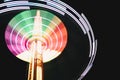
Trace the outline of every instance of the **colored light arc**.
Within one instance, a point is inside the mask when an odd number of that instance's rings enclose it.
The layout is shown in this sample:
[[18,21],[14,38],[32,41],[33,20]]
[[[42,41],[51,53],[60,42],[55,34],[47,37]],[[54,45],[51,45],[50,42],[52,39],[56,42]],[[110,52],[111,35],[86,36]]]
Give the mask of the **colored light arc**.
[[[31,54],[30,49],[31,42],[36,39],[39,40],[41,47],[39,50],[43,55],[43,62],[47,62],[50,61],[60,55],[64,49],[67,43],[67,31],[63,22],[55,15],[47,11],[41,10],[26,10],[28,11],[24,11],[15,16],[9,23],[7,26],[5,33],[5,38],[8,49],[12,52],[13,56],[14,55],[18,58],[27,62],[30,62],[30,58]],[[41,19],[38,19],[39,18]],[[36,35],[38,36],[35,36]]]

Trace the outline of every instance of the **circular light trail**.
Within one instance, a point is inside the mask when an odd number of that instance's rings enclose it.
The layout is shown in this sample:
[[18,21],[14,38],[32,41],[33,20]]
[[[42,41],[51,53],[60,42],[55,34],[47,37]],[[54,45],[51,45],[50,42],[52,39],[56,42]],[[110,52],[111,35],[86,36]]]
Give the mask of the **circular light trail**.
[[[9,23],[7,26],[5,33],[5,37],[6,43],[9,49],[13,54],[14,55],[19,58],[25,61],[29,62],[31,54],[30,47],[30,46],[35,39],[39,40],[39,41],[41,44],[41,48],[39,49],[40,51],[43,55],[43,62],[47,62],[55,58],[61,54],[61,53],[64,49],[67,43],[67,31],[64,24],[63,23],[58,17],[51,13],[43,10],[29,10],[22,12],[14,17]],[[35,36],[35,35],[39,35],[40,36]],[[41,20],[37,19],[40,18]],[[36,28],[35,30],[35,26]]]

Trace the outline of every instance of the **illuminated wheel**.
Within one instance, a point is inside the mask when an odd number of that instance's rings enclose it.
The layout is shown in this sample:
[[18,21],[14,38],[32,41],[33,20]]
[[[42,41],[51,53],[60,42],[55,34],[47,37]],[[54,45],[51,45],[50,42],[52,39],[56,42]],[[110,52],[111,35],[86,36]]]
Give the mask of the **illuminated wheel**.
[[[43,56],[44,68],[44,79],[47,80],[74,80],[78,79],[81,80],[91,68],[94,60],[95,58],[97,47],[97,40],[95,40],[94,34],[90,25],[87,19],[84,15],[84,14],[79,15],[74,9],[65,3],[61,1],[53,1],[49,0],[43,1],[45,0],[41,0],[37,1],[11,1],[0,4],[0,18],[5,20],[6,16],[9,16],[6,21],[0,21],[1,29],[1,33],[3,40],[0,41],[6,43],[0,45],[6,45],[5,49],[9,49],[10,53],[11,53],[18,58],[26,62],[30,62],[32,54],[31,49],[31,45],[35,43],[33,42],[39,43],[38,50],[42,55]],[[38,25],[40,26],[35,26]]]
[[[47,62],[57,57],[62,51],[66,45],[67,41],[67,33],[66,29],[64,25],[59,18],[52,14],[46,11],[42,10],[28,10],[19,14],[12,19],[8,25],[5,32],[5,39],[8,47],[11,52],[17,57],[25,61],[29,62],[31,54],[30,50],[30,46],[32,42],[35,39],[39,39],[39,40],[41,43],[41,48],[40,53],[44,54],[43,55],[43,62]],[[35,21],[39,16],[41,17],[40,21]],[[40,36],[35,36],[38,35]]]

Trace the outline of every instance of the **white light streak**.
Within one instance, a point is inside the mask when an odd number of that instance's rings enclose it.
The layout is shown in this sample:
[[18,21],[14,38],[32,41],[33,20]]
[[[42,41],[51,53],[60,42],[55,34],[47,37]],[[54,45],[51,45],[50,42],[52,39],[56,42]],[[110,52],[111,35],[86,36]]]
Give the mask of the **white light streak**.
[[71,12],[66,11],[66,13],[76,21],[83,31],[85,35],[86,33],[86,29],[85,31],[84,27],[75,16],[70,13]]
[[29,1],[11,1],[13,2],[8,2],[0,4],[0,7],[4,7],[7,6],[11,7],[16,6],[21,6],[29,3],[27,2]]
[[48,5],[52,6],[56,8],[57,8],[62,11],[66,11],[66,7],[63,6],[55,2],[51,1],[46,1]]
[[10,11],[17,10],[23,10],[30,9],[30,8],[26,6],[21,6],[23,7],[16,7],[8,8],[0,10],[0,14],[3,13]]
[[90,31],[92,36],[92,40],[95,41],[95,39],[93,31],[91,26],[84,14],[81,14],[81,15],[86,22]]
[[38,3],[40,4],[37,3],[29,2],[30,3],[25,5],[36,6],[46,8],[52,10],[61,14],[62,15],[66,14],[64,12],[52,7],[47,5],[42,4]]

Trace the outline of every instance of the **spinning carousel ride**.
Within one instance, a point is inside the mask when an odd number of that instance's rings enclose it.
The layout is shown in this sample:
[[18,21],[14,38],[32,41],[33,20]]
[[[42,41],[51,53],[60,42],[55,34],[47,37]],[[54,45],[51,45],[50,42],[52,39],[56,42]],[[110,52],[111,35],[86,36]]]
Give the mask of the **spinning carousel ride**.
[[[93,64],[96,55],[97,47],[97,40],[96,40],[91,26],[89,22],[83,13],[81,15],[77,12],[71,7],[65,3],[59,0],[51,0],[25,1],[20,0],[18,1],[5,0],[3,1],[5,2],[0,4],[0,19],[3,19],[7,17],[5,16],[9,16],[6,21],[7,22],[1,21],[0,20],[0,25],[2,25],[2,29],[0,29],[4,31],[4,39],[6,47],[13,55],[19,59],[28,63],[29,65],[28,70],[28,74],[27,76],[28,80],[59,80],[69,80],[67,79],[75,80],[79,80],[83,79],[83,78],[91,68]],[[53,70],[53,69],[58,71],[51,73],[53,72],[48,72]],[[57,74],[59,78],[59,79],[53,77],[56,76]],[[46,68],[46,66],[51,66],[51,68]],[[53,74],[54,76],[51,77]],[[64,77],[67,76],[66,78]]]

